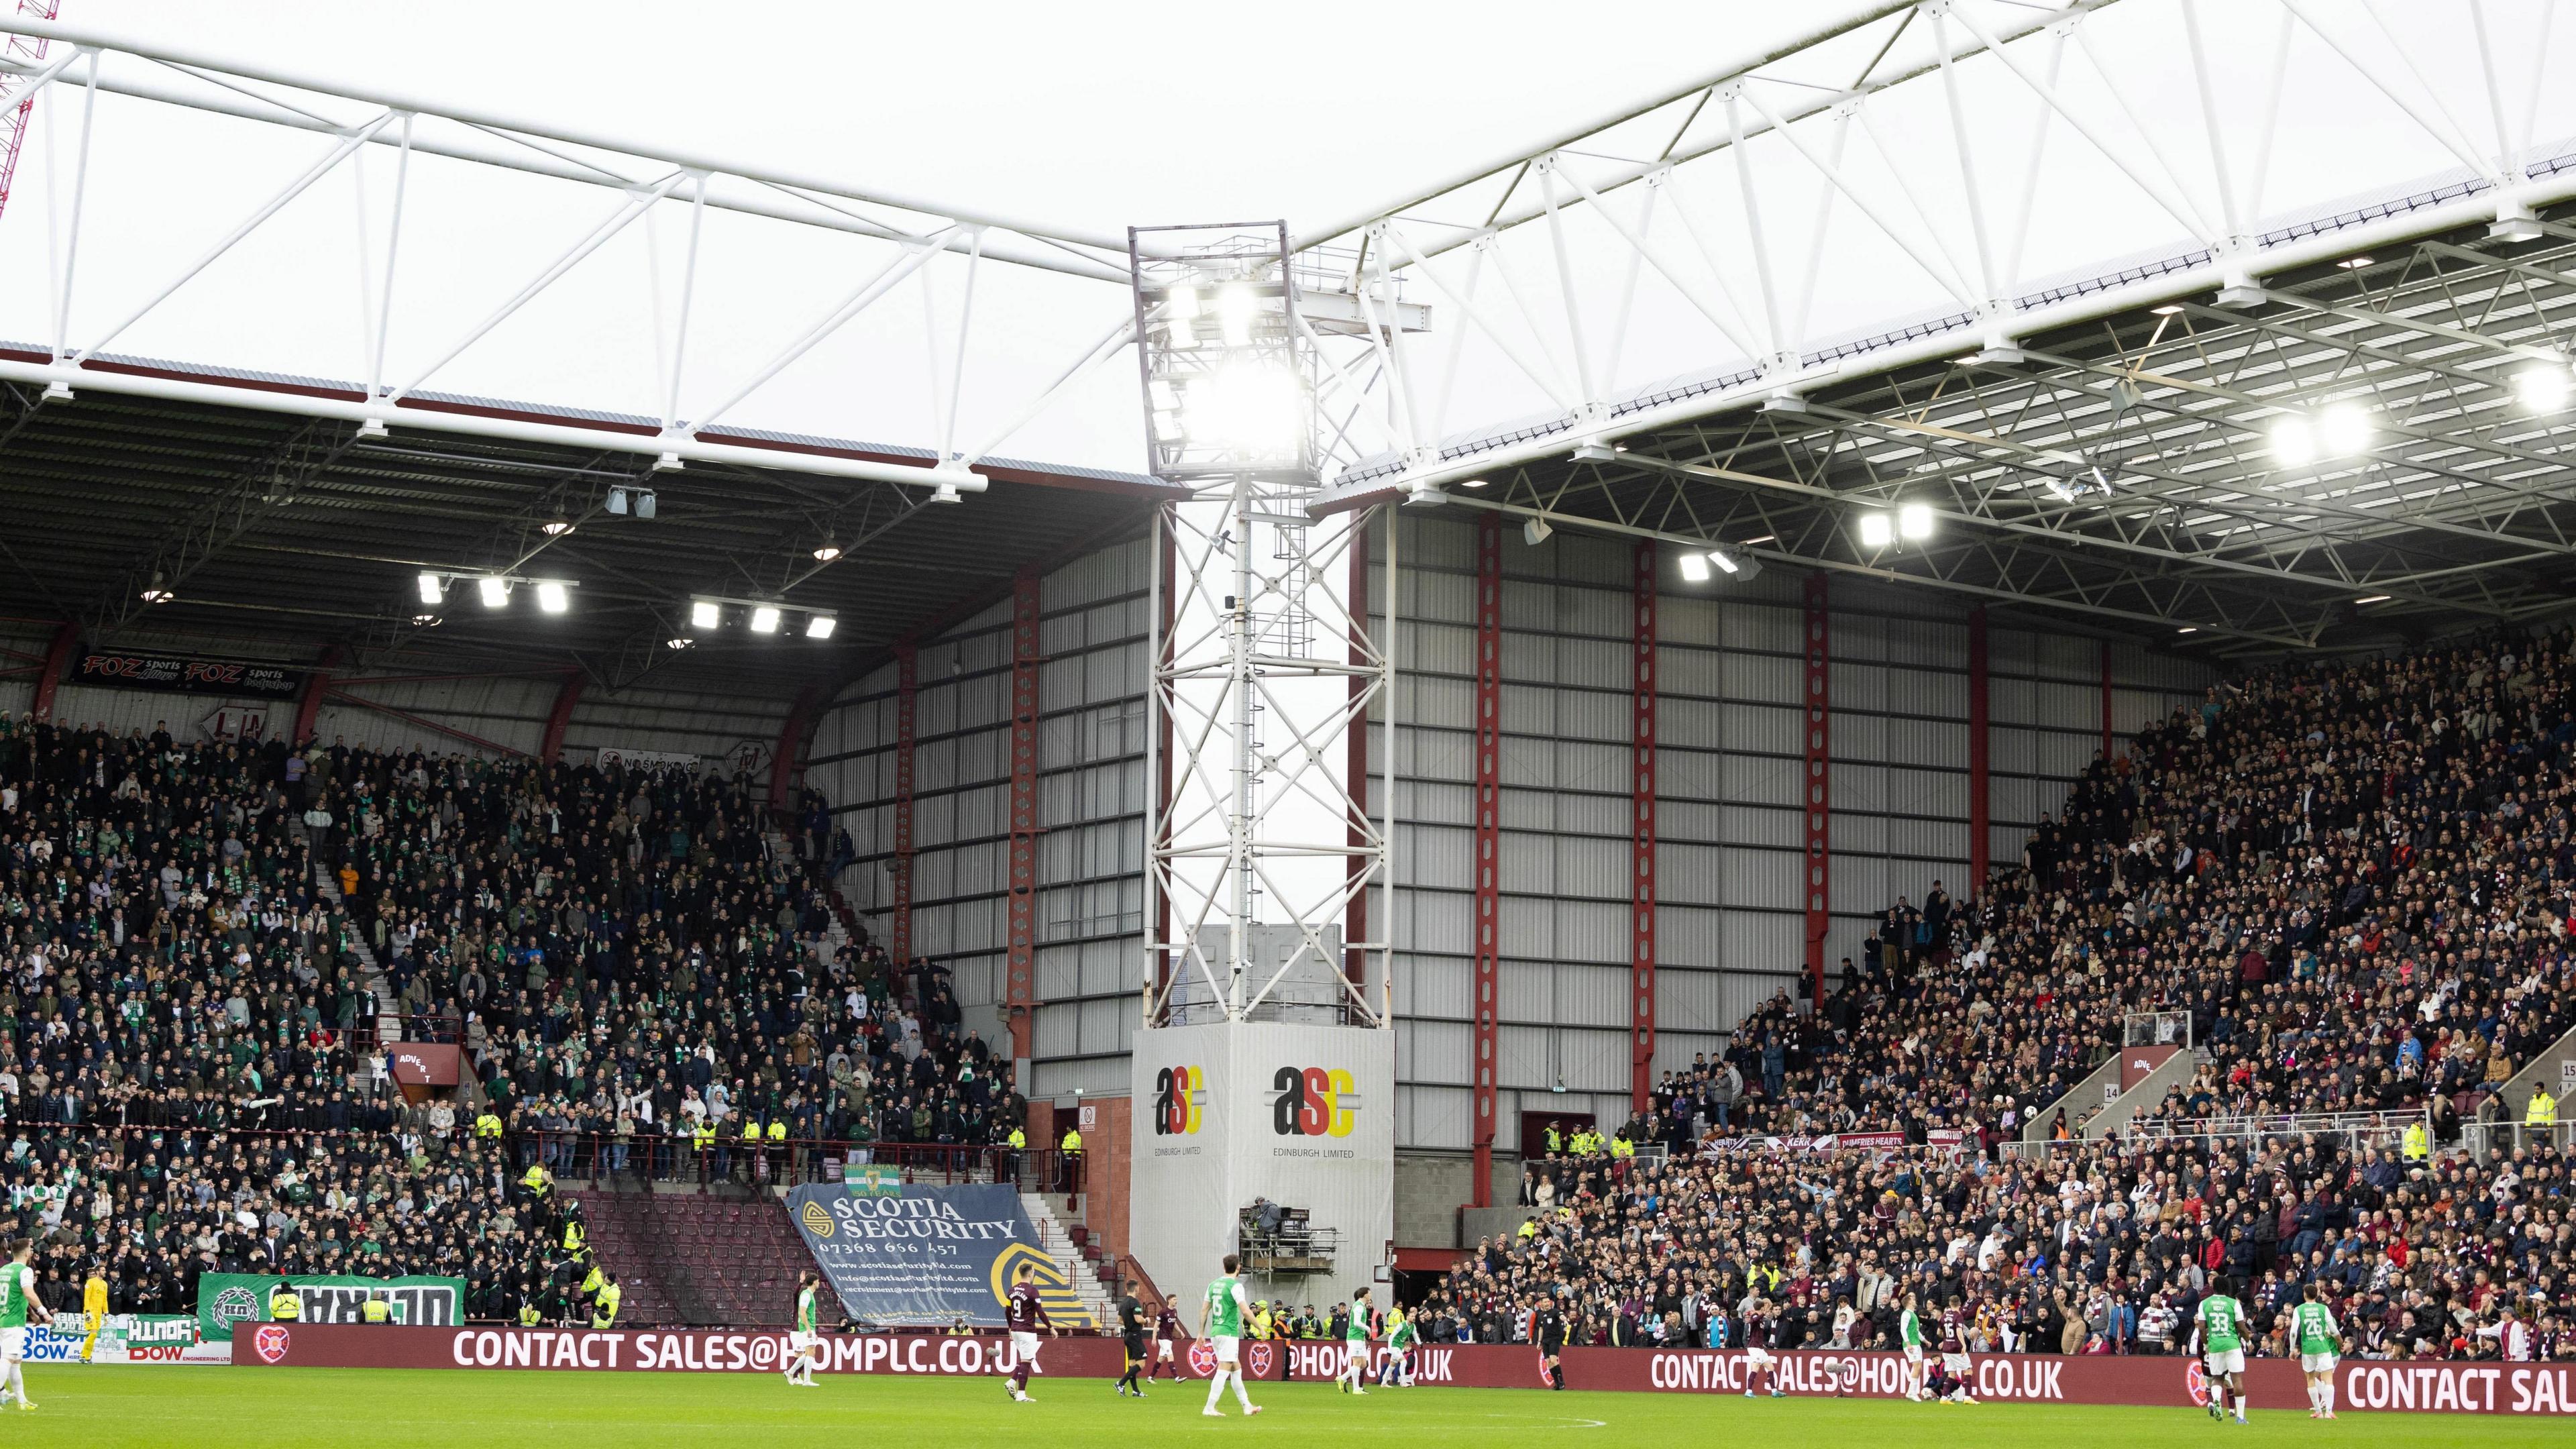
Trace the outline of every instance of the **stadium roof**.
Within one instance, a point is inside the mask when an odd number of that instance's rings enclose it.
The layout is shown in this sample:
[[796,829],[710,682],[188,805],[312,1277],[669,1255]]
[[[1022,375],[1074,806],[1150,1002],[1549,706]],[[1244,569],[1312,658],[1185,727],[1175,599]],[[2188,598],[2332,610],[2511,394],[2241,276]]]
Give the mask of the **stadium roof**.
[[[2038,283],[2011,302],[2017,328],[1998,340],[1988,317],[1939,311],[1809,349],[1787,370],[1741,366],[1650,384],[1588,415],[1547,414],[1451,437],[1412,461],[1384,453],[1343,473],[1320,507],[1333,510],[1443,487],[1449,502],[1569,526],[1715,546],[1734,556],[1935,587],[1966,599],[2025,605],[2218,653],[2302,649],[2553,615],[2576,603],[2576,471],[2561,453],[2576,428],[2576,379],[2559,336],[2576,301],[2576,203],[2542,207],[2521,226],[2496,227],[2493,185],[2464,170],[2276,219],[2260,241],[2309,251],[2306,262],[2218,292],[2223,261],[2206,248],[2169,248]],[[1870,548],[1856,516],[1908,504],[1930,509],[1935,538]],[[2547,149],[2526,167],[2536,185],[2576,171],[2576,142]],[[2350,449],[2320,435],[2350,419],[2369,429]]]
[[[205,638],[208,649],[315,658],[332,648],[342,669],[497,670],[569,662],[605,691],[638,683],[777,698],[841,678],[901,640],[1006,596],[1012,576],[1141,531],[1151,504],[1178,491],[1144,476],[992,458],[975,465],[988,488],[943,505],[928,488],[807,472],[810,459],[860,459],[930,468],[927,452],[846,440],[742,430],[719,441],[786,454],[779,469],[700,461],[658,472],[650,455],[400,426],[366,437],[352,421],[273,410],[269,394],[359,395],[347,384],[119,356],[92,365],[243,393],[243,407],[90,388],[51,398],[31,383],[0,383],[0,483],[10,500],[0,546],[0,614],[76,624],[91,644],[142,631]],[[836,613],[834,637],[752,636],[736,622],[681,651],[692,596],[700,594]],[[654,420],[425,392],[405,404],[424,413],[519,419],[569,431],[654,432]],[[575,579],[571,609],[547,616],[523,590],[504,611],[475,602],[474,575]],[[652,492],[654,517],[608,512],[612,487]],[[419,573],[463,574],[436,609],[420,603]],[[43,357],[42,350],[0,342],[0,357]]]

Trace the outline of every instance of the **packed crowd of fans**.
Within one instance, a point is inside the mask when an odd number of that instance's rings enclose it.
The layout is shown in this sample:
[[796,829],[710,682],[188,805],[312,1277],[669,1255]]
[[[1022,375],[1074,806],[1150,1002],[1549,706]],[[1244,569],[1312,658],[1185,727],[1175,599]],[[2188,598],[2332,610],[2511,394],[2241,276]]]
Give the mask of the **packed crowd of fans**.
[[[1808,1343],[1885,1333],[1904,1286],[1972,1309],[1989,1345],[2081,1343],[2099,1352],[2167,1348],[2214,1274],[2232,1275],[2259,1315],[2319,1280],[2371,1351],[2398,1354],[2495,1352],[2502,1314],[2518,1308],[2554,1347],[2575,1305],[2566,1163],[2553,1147],[2481,1167],[2461,1152],[2459,1124],[2480,1098],[2576,1022],[2570,751],[2576,736],[2566,631],[2539,638],[2498,636],[2387,659],[2285,670],[2227,684],[2092,767],[1979,899],[1899,901],[1819,1011],[1782,994],[1740,1023],[1724,1055],[1665,1077],[1652,1103],[1597,1153],[1532,1166],[1526,1236],[1483,1245],[1436,1299],[1433,1332],[1511,1338],[1538,1289],[1570,1295],[1579,1333],[1605,1343],[1756,1330]],[[2062,1142],[2043,1163],[1997,1150],[2023,1135],[2074,1137],[2061,1098],[2120,1042],[2126,1017],[2185,1012],[2206,1064],[2140,1116],[2127,1143]],[[1901,1131],[1908,1148],[1828,1154],[1746,1150],[1745,1136],[1784,1138]],[[2323,1136],[2264,1138],[2292,1114],[2384,1114]]]
[[[269,741],[189,741],[0,717],[0,1114],[12,1136],[0,1174],[15,1230],[36,1234],[49,1282],[104,1267],[119,1309],[185,1311],[202,1271],[436,1273],[468,1278],[471,1311],[502,1317],[565,1270],[559,1225],[521,1184],[532,1165],[577,1175],[778,1171],[786,1154],[740,1150],[745,1138],[984,1146],[1005,1139],[1026,1109],[960,1013],[944,971],[835,931],[824,886],[850,853],[812,793],[775,819],[747,780],[673,769],[611,770]],[[409,1100],[392,1086],[374,1028],[381,1012],[399,1016],[402,1039],[456,1043],[473,1078],[455,1099]]]

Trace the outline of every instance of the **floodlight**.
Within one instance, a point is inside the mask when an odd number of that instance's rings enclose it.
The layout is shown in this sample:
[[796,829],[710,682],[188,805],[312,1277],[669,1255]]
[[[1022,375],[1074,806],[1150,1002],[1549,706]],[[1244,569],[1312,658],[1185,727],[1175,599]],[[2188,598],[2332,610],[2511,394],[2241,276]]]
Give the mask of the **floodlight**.
[[1708,559],[1703,553],[1689,552],[1678,555],[1676,562],[1681,576],[1685,581],[1696,583],[1705,582],[1712,576]]
[[1553,533],[1552,527],[1545,520],[1538,518],[1530,518],[1524,523],[1523,536],[1526,544],[1535,547],[1547,540]]
[[2292,415],[2276,419],[2269,431],[2270,448],[2276,459],[2284,466],[2299,467],[2313,461],[2318,451],[2315,431],[2304,417]]
[[689,604],[689,627],[693,629],[714,629],[724,624],[724,606],[711,599],[690,599]]
[[1164,312],[1170,347],[1176,350],[1192,350],[1199,345],[1192,322],[1200,315],[1199,295],[1194,287],[1175,287],[1169,292]]
[[1709,561],[1727,575],[1734,576],[1740,572],[1740,566],[1733,557],[1722,550],[1711,550],[1707,556]]
[[2570,374],[2564,365],[2543,365],[2528,368],[2514,375],[2513,387],[2518,400],[2526,410],[2537,413],[2555,412],[2565,407],[2570,397]]
[[2359,406],[2346,404],[2330,408],[2317,421],[2317,436],[2327,453],[2337,456],[2347,456],[2364,452],[2370,445],[2375,433],[2368,414]]
[[442,581],[436,573],[424,572],[418,575],[418,589],[420,601],[425,604],[434,605],[443,602],[444,590]]
[[692,647],[696,641],[686,636],[675,636],[665,641],[665,647],[674,650],[680,650]]
[[780,611],[776,607],[763,605],[753,609],[749,623],[750,628],[754,633],[768,634],[777,632],[780,620]]
[[1217,299],[1217,309],[1221,331],[1226,347],[1243,348],[1251,344],[1252,326],[1258,311],[1258,299],[1249,285],[1237,283],[1220,288]]
[[508,600],[508,582],[501,577],[485,576],[477,580],[477,587],[480,600],[485,607],[495,609],[505,607]]
[[1897,516],[1898,532],[1905,539],[1918,541],[1932,536],[1934,525],[1933,513],[1929,505],[1921,503],[1908,503],[1900,507]]
[[836,617],[828,614],[817,614],[808,617],[806,629],[806,638],[817,640],[829,639],[833,634],[836,627]]
[[551,537],[558,537],[575,530],[575,525],[570,519],[558,516],[541,524],[541,531]]
[[543,613],[560,614],[568,611],[568,591],[565,585],[559,581],[547,580],[538,583],[536,591],[539,607]]
[[1879,512],[1865,512],[1858,515],[1857,527],[1859,540],[1863,547],[1874,550],[1886,548],[1892,541],[1892,521],[1887,514]]
[[1304,397],[1297,378],[1284,368],[1245,362],[1227,366],[1193,383],[1188,390],[1186,419],[1192,441],[1234,452],[1281,454],[1294,452],[1304,432]]
[[842,556],[842,550],[835,544],[828,542],[812,550],[812,557],[819,562],[828,563],[835,561]]

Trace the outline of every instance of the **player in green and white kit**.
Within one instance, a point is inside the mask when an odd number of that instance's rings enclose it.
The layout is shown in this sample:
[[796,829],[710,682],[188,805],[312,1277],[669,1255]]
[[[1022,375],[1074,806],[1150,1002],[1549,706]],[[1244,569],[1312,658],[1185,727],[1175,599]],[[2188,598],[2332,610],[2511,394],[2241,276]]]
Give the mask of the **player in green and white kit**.
[[1363,1395],[1369,1354],[1369,1337],[1371,1325],[1370,1288],[1361,1285],[1355,1292],[1349,1307],[1345,1335],[1345,1360],[1336,1388]]
[[37,1275],[29,1264],[33,1246],[32,1239],[19,1239],[13,1246],[9,1262],[0,1268],[0,1405],[14,1399],[23,1411],[37,1408],[26,1392],[23,1376],[26,1331],[30,1321],[40,1324],[50,1322],[53,1316],[39,1296]]
[[1412,1387],[1412,1355],[1417,1339],[1417,1332],[1411,1317],[1404,1312],[1400,1304],[1390,1305],[1387,1315],[1386,1326],[1388,1354],[1380,1373],[1381,1386]]
[[1237,1399],[1247,1416],[1262,1412],[1249,1400],[1240,1365],[1240,1345],[1249,1306],[1239,1277],[1240,1257],[1230,1253],[1223,1258],[1223,1275],[1208,1284],[1201,1307],[1200,1334],[1209,1339],[1216,1359],[1203,1415],[1223,1417],[1217,1405],[1222,1390],[1231,1377]]
[[2334,1379],[2343,1339],[2333,1314],[2323,1301],[2320,1287],[2312,1282],[2304,1287],[2302,1302],[2295,1306],[2291,1316],[2291,1333],[2307,1383],[2312,1418],[2334,1419],[2335,1388]]
[[2211,1417],[2223,1418],[2225,1407],[2232,1400],[2237,1423],[2248,1423],[2246,1395],[2240,1385],[2244,1366],[2242,1339],[2247,1315],[2243,1306],[2228,1290],[2228,1281],[2221,1279],[2197,1306],[2192,1337],[2203,1358]]
[[788,1339],[788,1362],[783,1371],[786,1380],[791,1386],[819,1387],[813,1377],[816,1350],[820,1347],[818,1274],[810,1269],[801,1273],[794,1314],[794,1327]]
[[1900,1335],[1904,1356],[1904,1397],[1920,1402],[1924,1396],[1923,1382],[1925,1347],[1925,1336],[1919,1313],[1919,1299],[1917,1294],[1908,1291],[1904,1299],[1900,1322]]

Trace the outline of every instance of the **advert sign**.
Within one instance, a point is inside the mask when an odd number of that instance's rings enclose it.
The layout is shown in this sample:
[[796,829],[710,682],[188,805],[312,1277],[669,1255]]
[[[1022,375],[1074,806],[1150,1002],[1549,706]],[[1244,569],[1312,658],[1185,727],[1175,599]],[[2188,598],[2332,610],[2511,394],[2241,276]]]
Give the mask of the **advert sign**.
[[[475,1327],[435,1328],[270,1323],[244,1329],[231,1343],[232,1362],[256,1366],[403,1368],[495,1368],[616,1372],[766,1372],[784,1363],[789,1335],[783,1331],[596,1331]],[[2576,1416],[2576,1363],[2346,1361],[2336,1371],[2342,1406],[2350,1410]],[[2122,1405],[2198,1410],[2206,1401],[2197,1357],[1976,1354],[1966,1375],[1976,1397],[1987,1402]],[[1560,1357],[1568,1389],[1661,1393],[1740,1394],[1750,1385],[1748,1356],[1741,1351],[1572,1347]],[[1007,1335],[825,1334],[824,1372],[967,1378],[1008,1374],[1019,1364]],[[1880,1352],[1799,1351],[1779,1354],[1779,1388],[1793,1396],[1893,1398],[1903,1393],[1905,1364],[1900,1355]],[[1411,1353],[1411,1380],[1418,1387],[1543,1388],[1539,1355],[1527,1345],[1425,1345]],[[1112,1379],[1124,1370],[1122,1347],[1114,1337],[1041,1338],[1031,1370],[1040,1377]],[[1253,1378],[1318,1381],[1335,1376],[1343,1357],[1338,1343],[1245,1343],[1244,1363]],[[2243,1380],[2255,1409],[2293,1409],[2305,1404],[2305,1387],[2297,1360],[2249,1359]],[[1202,1339],[1183,1357],[1193,1377],[1210,1373],[1214,1358]],[[1382,1344],[1372,1346],[1374,1372],[1392,1356]]]
[[304,689],[308,671],[265,663],[200,656],[153,654],[85,649],[74,658],[66,683],[141,690],[279,700],[296,699]]
[[1063,1269],[1040,1247],[1013,1185],[1001,1184],[904,1184],[894,1170],[863,1167],[840,1183],[800,1185],[791,1191],[786,1206],[801,1238],[850,1315],[883,1324],[952,1322],[998,1326],[1018,1269],[1026,1264],[1055,1323],[1086,1327],[1090,1321]]

